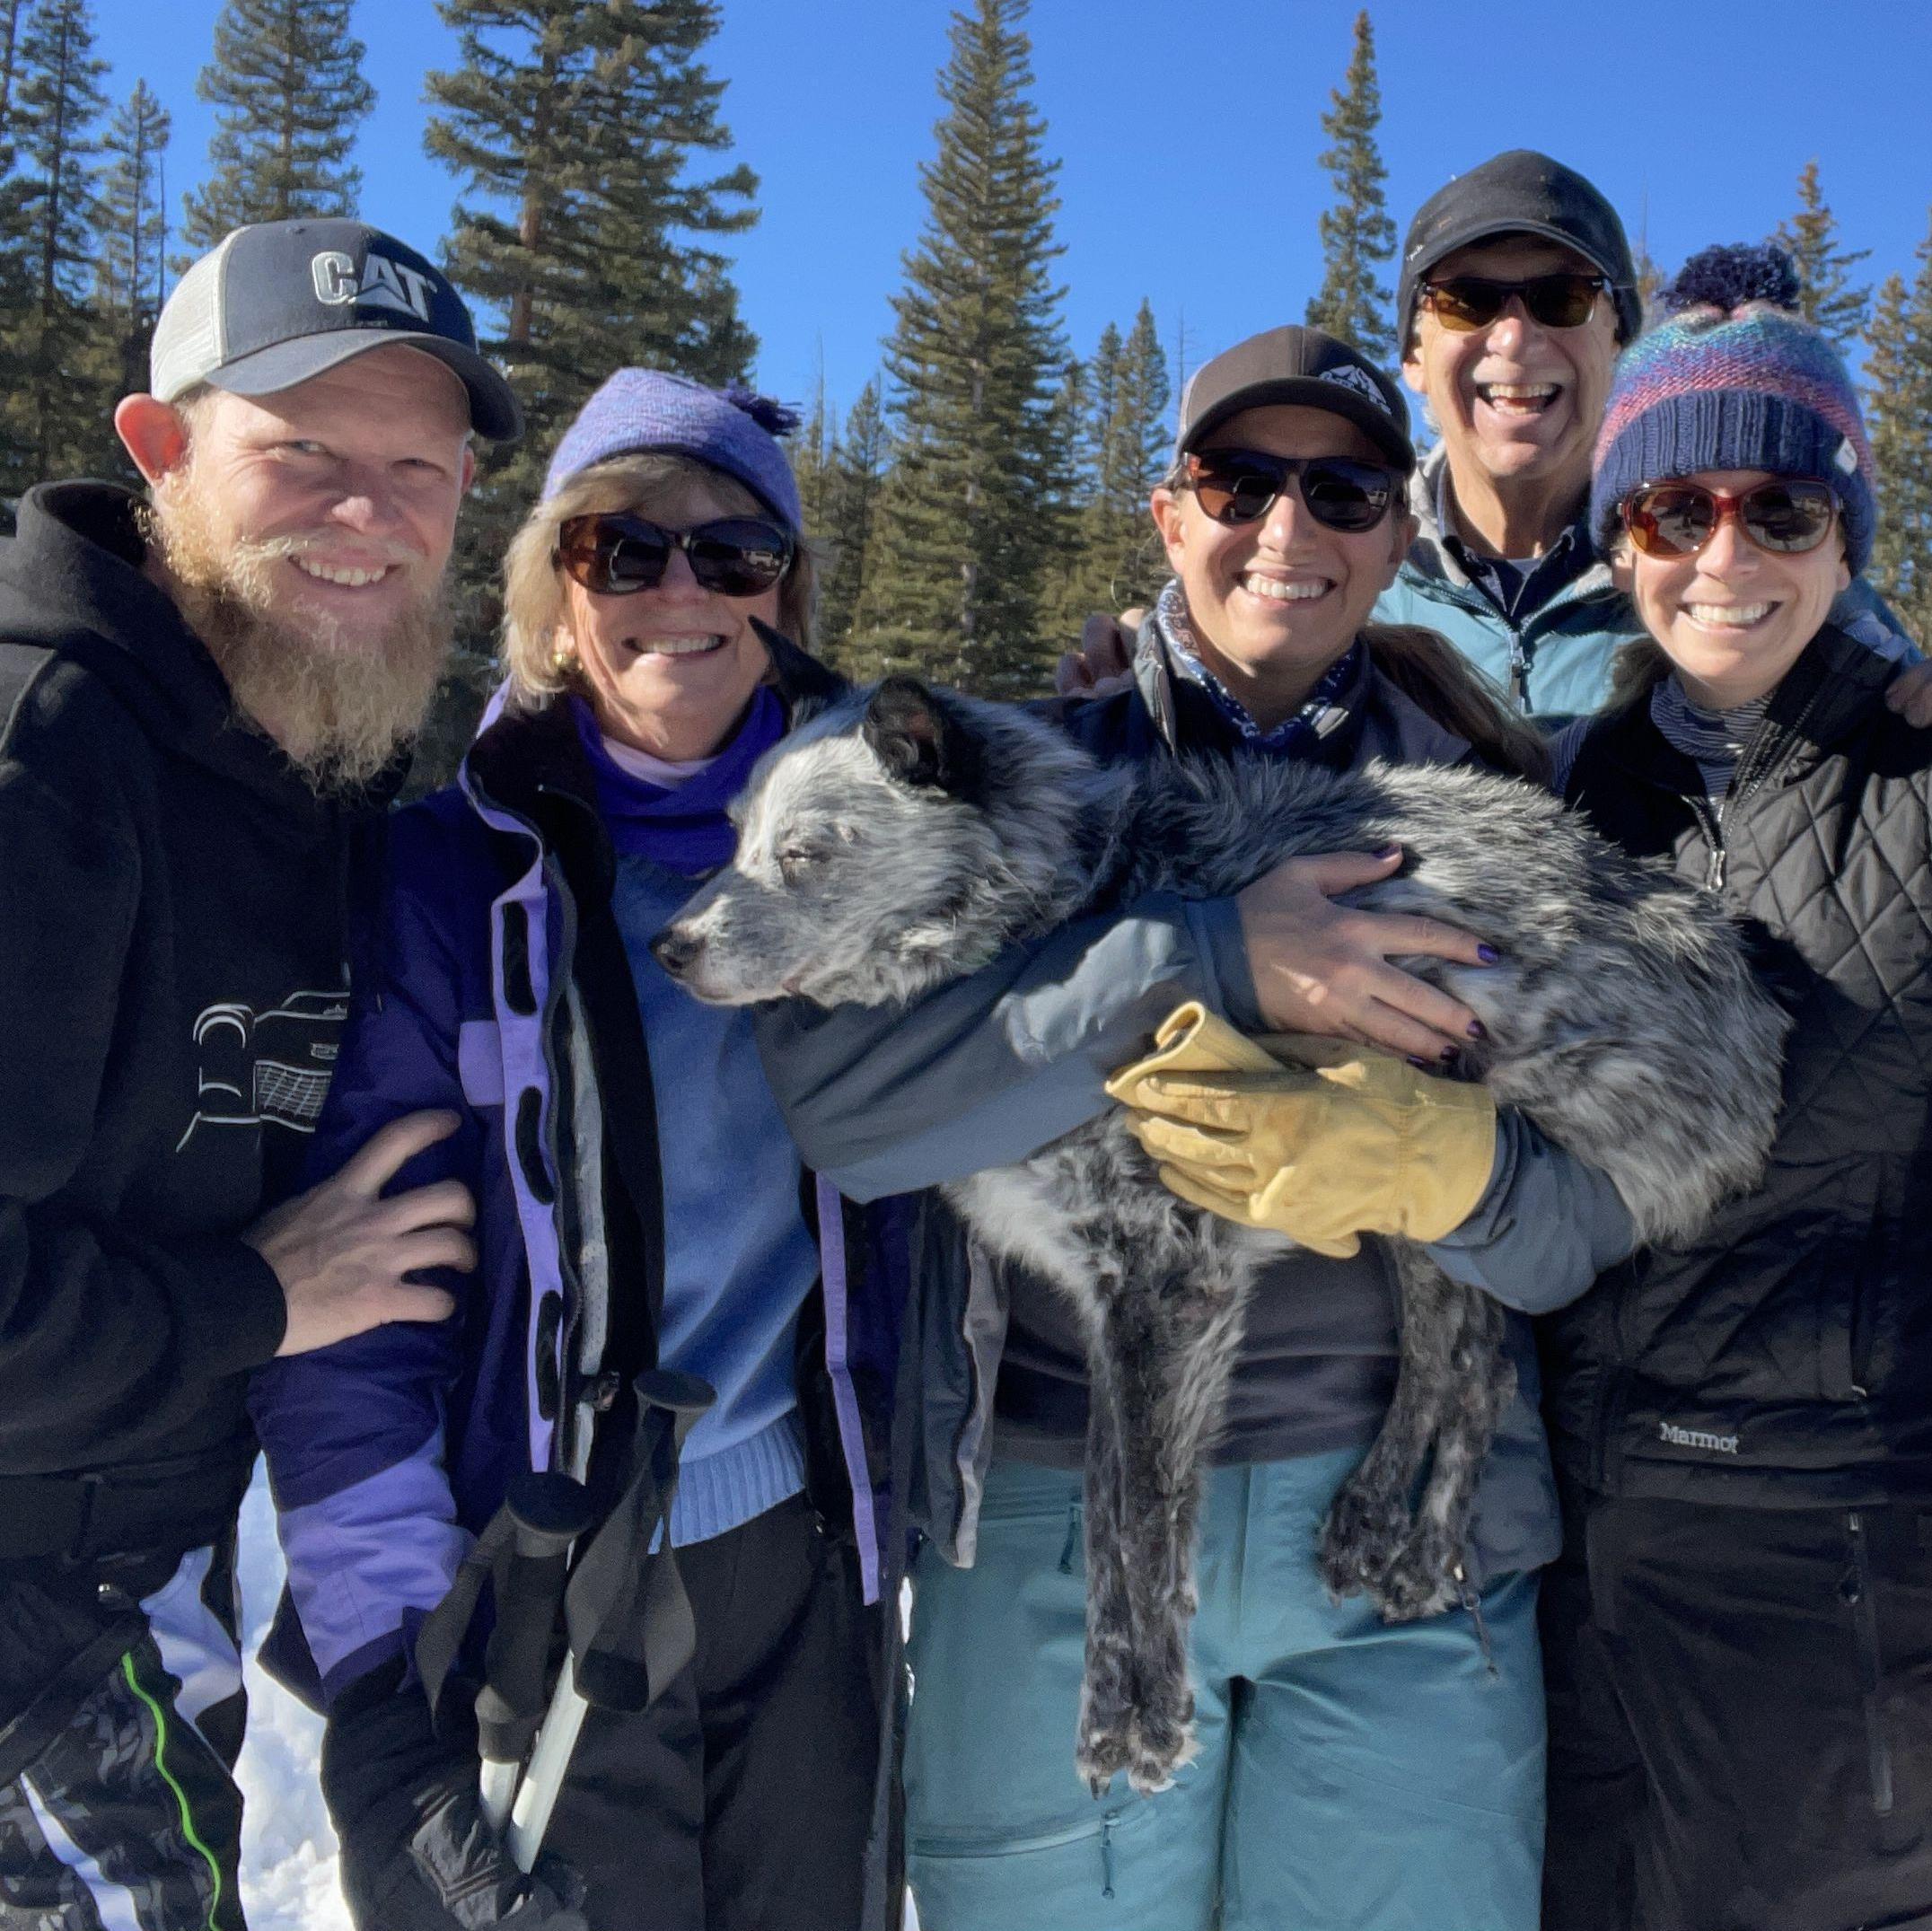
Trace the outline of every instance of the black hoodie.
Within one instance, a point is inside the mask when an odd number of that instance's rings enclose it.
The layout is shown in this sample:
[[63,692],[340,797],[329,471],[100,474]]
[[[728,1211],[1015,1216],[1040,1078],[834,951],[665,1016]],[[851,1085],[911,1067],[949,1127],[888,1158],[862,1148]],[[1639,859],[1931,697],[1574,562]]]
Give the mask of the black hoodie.
[[17,537],[0,547],[0,1532],[38,1495],[57,1519],[66,1497],[21,1477],[99,1472],[118,1493],[145,1488],[189,1547],[210,1513],[239,1496],[254,1449],[242,1400],[247,1372],[273,1356],[284,1332],[284,1298],[271,1269],[237,1234],[290,1189],[328,1083],[347,999],[345,899],[355,811],[317,796],[268,738],[237,721],[224,680],[168,598],[145,575],[133,497],[104,484],[37,487],[21,503]]

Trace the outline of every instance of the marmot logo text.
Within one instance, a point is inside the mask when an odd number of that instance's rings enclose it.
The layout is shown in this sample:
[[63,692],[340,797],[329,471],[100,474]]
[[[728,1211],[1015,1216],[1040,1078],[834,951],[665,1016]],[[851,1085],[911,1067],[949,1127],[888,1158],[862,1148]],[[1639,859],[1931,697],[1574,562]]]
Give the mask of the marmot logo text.
[[1659,1424],[1661,1439],[1664,1444],[1734,1455],[1739,1452],[1739,1437],[1735,1435],[1722,1435],[1707,1431],[1688,1429],[1664,1420]]

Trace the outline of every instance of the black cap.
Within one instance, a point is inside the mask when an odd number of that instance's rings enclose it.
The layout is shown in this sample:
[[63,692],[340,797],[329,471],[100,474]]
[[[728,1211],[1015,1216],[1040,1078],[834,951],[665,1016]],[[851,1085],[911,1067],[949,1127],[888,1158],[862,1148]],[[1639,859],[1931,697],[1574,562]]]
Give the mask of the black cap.
[[1573,250],[1593,264],[1609,282],[1622,341],[1638,333],[1642,319],[1635,267],[1621,222],[1606,197],[1583,176],[1540,152],[1516,150],[1505,153],[1452,180],[1420,206],[1404,239],[1398,291],[1398,339],[1407,349],[1421,283],[1435,266],[1462,246],[1507,234],[1524,234],[1553,241]]
[[1293,404],[1322,409],[1344,417],[1365,433],[1395,468],[1406,475],[1416,465],[1406,403],[1398,385],[1352,347],[1316,329],[1288,324],[1243,340],[1202,364],[1188,381],[1181,400],[1177,456],[1194,451],[1215,427],[1244,409],[1271,404]]
[[469,310],[448,278],[421,254],[378,229],[347,219],[314,218],[252,224],[232,232],[185,272],[161,312],[151,345],[150,383],[153,394],[170,401],[205,382],[245,397],[275,394],[377,347],[402,344],[431,355],[451,368],[468,391],[472,428],[491,441],[512,442],[522,433],[521,410],[505,380],[480,354]]

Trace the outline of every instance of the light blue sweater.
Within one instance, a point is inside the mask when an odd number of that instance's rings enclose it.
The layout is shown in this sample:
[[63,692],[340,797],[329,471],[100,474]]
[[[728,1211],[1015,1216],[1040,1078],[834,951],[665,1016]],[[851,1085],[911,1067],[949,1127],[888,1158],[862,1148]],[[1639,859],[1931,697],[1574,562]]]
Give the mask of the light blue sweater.
[[670,1529],[673,1545],[701,1541],[739,1525],[803,1489],[804,1461],[796,1398],[795,1351],[798,1314],[818,1276],[818,1254],[801,1207],[801,1160],[765,1079],[747,1010],[707,1007],[671,980],[647,952],[649,943],[700,885],[632,852],[619,856],[613,906],[637,990],[651,1060],[663,1171],[665,1273],[659,1356],[663,1365],[698,1376],[714,1387],[717,1401],[696,1424],[685,1445]]

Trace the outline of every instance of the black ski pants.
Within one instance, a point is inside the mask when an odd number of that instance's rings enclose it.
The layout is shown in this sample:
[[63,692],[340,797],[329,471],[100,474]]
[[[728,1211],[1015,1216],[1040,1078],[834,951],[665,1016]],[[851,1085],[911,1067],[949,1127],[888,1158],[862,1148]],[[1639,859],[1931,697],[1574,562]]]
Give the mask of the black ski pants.
[[1932,1926],[1932,1514],[1907,1508],[1780,1510],[1569,1496],[1565,1555],[1545,1576],[1541,1603],[1549,1707],[1550,1799],[1545,1870],[1544,1931],[1875,1931]]
[[698,1646],[694,1664],[640,1717],[590,1711],[546,1841],[587,1880],[585,1910],[593,1931],[849,1931],[860,1923],[866,1841],[873,1817],[880,1729],[881,1611],[864,1607],[854,1552],[828,1537],[801,1496],[717,1538],[679,1549],[677,1559],[693,1608]]
[[237,1877],[242,1804],[231,1774],[242,1741],[244,1716],[231,1538],[220,1547],[149,1558],[118,1558],[86,1565],[0,1565],[0,1931],[244,1931]]

